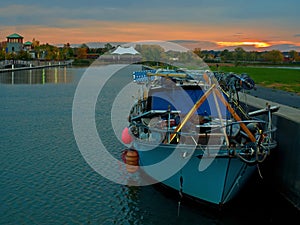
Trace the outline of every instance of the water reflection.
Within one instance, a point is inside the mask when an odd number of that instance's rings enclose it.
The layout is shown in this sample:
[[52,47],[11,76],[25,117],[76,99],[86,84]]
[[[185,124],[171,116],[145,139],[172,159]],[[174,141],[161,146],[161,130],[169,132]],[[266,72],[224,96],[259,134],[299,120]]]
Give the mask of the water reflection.
[[5,84],[9,84],[13,85],[18,84],[45,84],[49,83],[56,84],[65,83],[69,83],[73,81],[73,75],[67,67],[54,67],[50,68],[37,69],[29,70],[25,70],[0,73],[0,83]]

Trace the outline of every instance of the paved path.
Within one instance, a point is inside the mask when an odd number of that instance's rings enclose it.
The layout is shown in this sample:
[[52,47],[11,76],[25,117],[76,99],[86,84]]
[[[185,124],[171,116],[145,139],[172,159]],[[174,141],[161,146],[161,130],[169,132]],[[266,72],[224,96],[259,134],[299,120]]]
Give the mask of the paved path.
[[267,100],[292,107],[300,109],[300,95],[293,93],[283,91],[270,88],[266,88],[258,85],[256,90],[251,90],[249,93],[250,95]]

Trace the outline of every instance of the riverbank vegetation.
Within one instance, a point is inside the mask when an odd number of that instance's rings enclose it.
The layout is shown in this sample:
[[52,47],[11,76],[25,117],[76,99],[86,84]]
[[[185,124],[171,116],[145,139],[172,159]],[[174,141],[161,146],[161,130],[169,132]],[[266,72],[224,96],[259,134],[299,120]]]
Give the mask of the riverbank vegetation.
[[29,49],[23,49],[18,52],[6,52],[6,46],[0,46],[0,61],[5,60],[28,60],[51,61],[57,61],[74,60],[73,65],[84,66],[88,66],[96,59],[101,55],[110,50],[114,47],[108,43],[103,46],[105,47],[99,48],[89,48],[85,43],[79,46],[73,47],[68,43],[60,47],[48,44],[40,44],[39,41],[33,40],[32,45]]

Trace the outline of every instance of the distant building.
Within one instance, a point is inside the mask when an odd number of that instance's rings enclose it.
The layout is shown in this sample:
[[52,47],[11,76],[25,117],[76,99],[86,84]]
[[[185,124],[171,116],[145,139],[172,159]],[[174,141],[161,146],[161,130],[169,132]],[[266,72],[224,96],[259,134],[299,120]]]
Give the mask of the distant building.
[[34,60],[35,57],[35,52],[33,47],[33,43],[29,41],[28,41],[24,43],[23,46],[23,50],[29,53]]
[[7,37],[7,41],[6,52],[9,53],[17,53],[21,51],[22,49],[23,51],[23,37],[18,34],[14,33],[15,34],[12,34],[8,36]]
[[23,46],[24,46],[24,50],[31,51],[33,49],[32,42],[28,41],[26,42],[25,42]]

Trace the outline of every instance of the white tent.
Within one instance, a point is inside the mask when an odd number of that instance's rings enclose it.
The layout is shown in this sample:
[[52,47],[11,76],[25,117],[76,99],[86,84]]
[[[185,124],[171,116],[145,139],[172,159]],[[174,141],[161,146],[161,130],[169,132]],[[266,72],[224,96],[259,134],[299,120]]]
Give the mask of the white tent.
[[120,55],[127,54],[133,55],[140,54],[139,52],[135,50],[132,46],[130,47],[125,48],[120,46],[118,46],[116,50],[115,50],[110,54],[116,54]]

